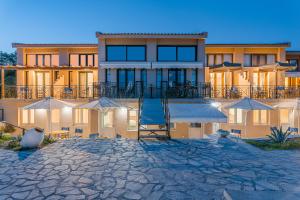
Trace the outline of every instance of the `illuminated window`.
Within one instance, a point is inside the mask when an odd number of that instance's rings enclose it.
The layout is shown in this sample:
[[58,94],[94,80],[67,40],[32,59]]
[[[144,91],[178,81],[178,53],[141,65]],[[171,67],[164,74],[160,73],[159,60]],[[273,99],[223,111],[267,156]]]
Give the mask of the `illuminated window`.
[[243,115],[242,114],[242,110],[240,109],[229,109],[229,123],[231,123],[238,124],[243,123],[243,118],[242,120]]
[[268,112],[265,110],[254,110],[253,113],[253,123],[256,124],[267,124],[268,122]]
[[54,123],[59,123],[60,119],[60,110],[58,109],[52,109],[51,112],[51,122]]
[[128,129],[131,130],[135,130],[137,129],[138,115],[136,110],[129,110],[128,113]]
[[79,66],[79,55],[77,54],[71,54],[70,57],[70,66]]
[[102,113],[102,127],[105,128],[109,128],[113,127],[113,112],[111,111],[106,112]]
[[88,109],[76,109],[75,112],[75,123],[80,124],[87,124],[88,122]]
[[79,66],[83,67],[90,66],[97,66],[98,64],[98,55],[96,54],[70,54],[70,66]]
[[289,110],[287,109],[281,109],[279,110],[280,114],[280,123],[283,124],[288,124],[289,122]]
[[34,122],[34,110],[32,109],[30,110],[22,110],[22,123],[25,124],[33,124]]

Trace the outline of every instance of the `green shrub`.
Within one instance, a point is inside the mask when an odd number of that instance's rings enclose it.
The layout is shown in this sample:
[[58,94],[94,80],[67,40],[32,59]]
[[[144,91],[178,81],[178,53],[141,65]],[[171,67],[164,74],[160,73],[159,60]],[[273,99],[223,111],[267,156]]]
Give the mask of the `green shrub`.
[[7,147],[9,149],[17,150],[21,148],[20,143],[18,140],[14,139],[14,140],[9,141]]
[[282,128],[281,126],[279,130],[277,127],[272,127],[271,130],[272,131],[270,135],[268,135],[268,137],[272,142],[277,143],[283,144],[287,141],[288,137],[291,133],[291,132],[287,130],[285,131],[282,130]]
[[46,145],[54,143],[56,140],[50,136],[45,136],[43,141],[43,145]]
[[3,132],[6,133],[12,133],[16,130],[15,127],[9,124],[5,124],[4,129],[3,127]]

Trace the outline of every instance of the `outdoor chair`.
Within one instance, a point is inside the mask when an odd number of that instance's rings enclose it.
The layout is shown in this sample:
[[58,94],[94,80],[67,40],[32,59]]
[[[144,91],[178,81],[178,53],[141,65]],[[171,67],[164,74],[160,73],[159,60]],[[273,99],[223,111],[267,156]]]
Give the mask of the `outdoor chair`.
[[235,129],[231,129],[231,133],[232,133],[236,136],[238,137],[236,138],[241,138],[241,130]]
[[290,132],[294,134],[298,134],[298,128],[292,127],[288,127],[288,129],[286,129]]
[[81,128],[75,128],[75,137],[77,138],[82,137],[83,131],[83,129]]
[[95,139],[99,138],[99,133],[92,133],[90,134],[89,135],[90,140],[91,139]]

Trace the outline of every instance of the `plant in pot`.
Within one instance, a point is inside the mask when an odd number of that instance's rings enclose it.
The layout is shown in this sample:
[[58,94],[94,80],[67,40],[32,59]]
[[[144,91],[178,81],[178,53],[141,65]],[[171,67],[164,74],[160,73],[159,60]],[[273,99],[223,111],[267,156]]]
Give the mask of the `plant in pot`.
[[226,130],[220,129],[216,132],[221,136],[219,137],[226,138],[230,133],[230,132]]

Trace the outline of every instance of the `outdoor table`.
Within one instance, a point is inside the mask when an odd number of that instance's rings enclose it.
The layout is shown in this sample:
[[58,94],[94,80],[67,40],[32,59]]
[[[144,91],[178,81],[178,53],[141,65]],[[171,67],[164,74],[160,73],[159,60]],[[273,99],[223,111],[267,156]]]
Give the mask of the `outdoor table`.
[[70,131],[62,130],[55,130],[57,131],[53,131],[50,133],[50,137],[51,136],[55,138],[63,139],[70,138]]

